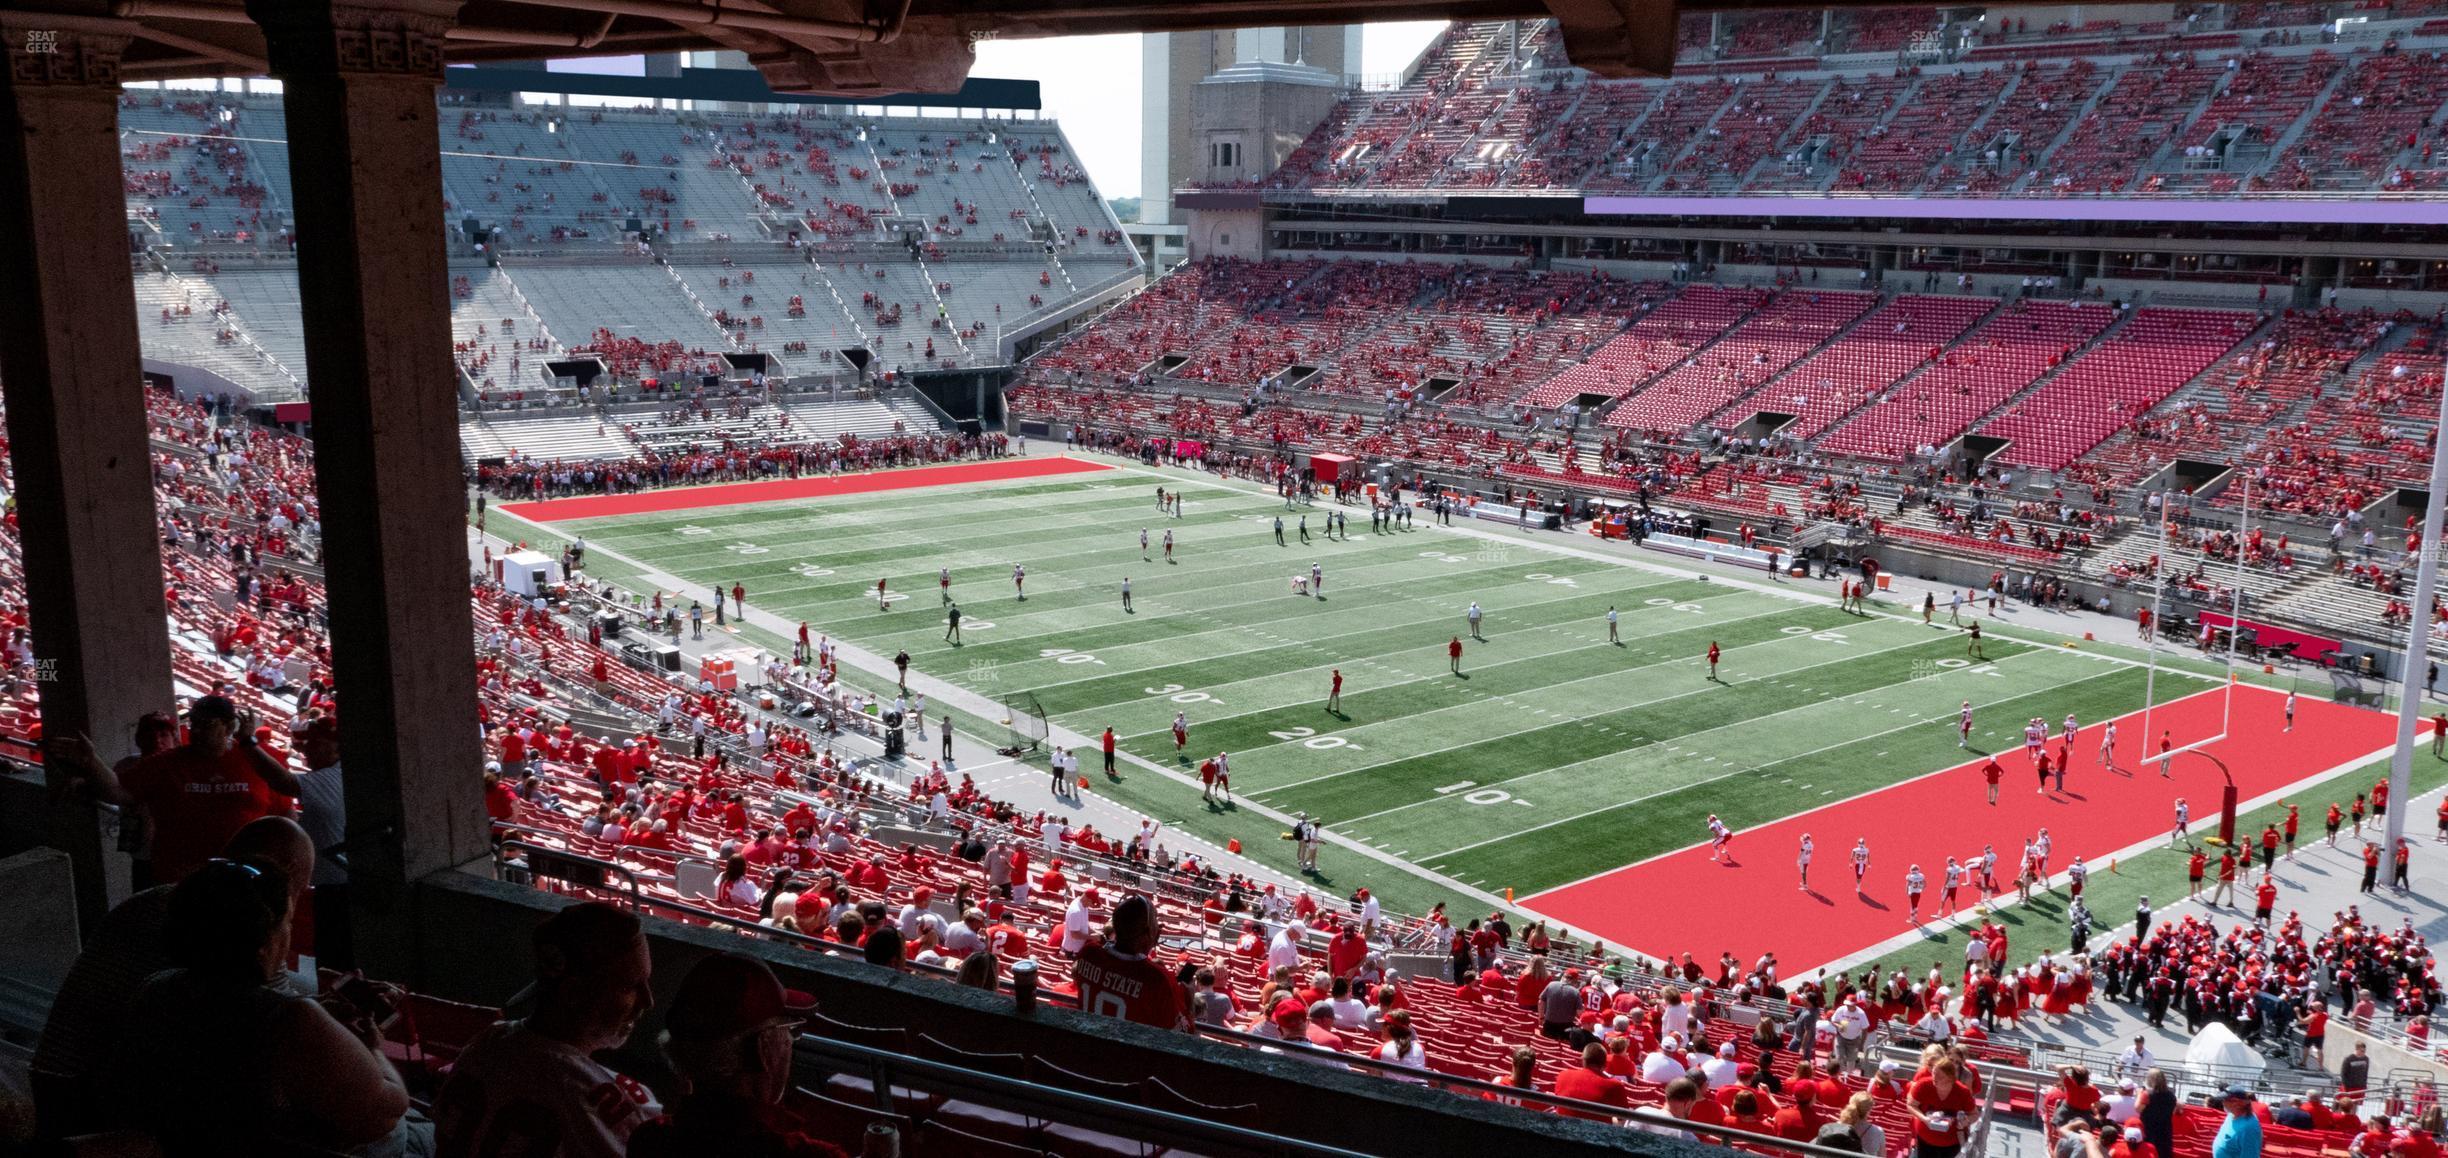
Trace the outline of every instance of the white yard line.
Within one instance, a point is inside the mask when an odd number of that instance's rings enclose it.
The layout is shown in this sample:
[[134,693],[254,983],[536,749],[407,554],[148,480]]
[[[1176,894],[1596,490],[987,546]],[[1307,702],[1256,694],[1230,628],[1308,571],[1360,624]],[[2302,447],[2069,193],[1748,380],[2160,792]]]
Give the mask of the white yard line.
[[[1252,788],[1253,792],[1274,795],[1290,789],[1337,778],[1383,766],[1436,755],[1555,726],[1551,721],[1520,729],[1480,736],[1444,747],[1374,762],[1342,771],[1284,784]],[[1778,671],[1775,675],[1709,685],[1652,700],[1625,704],[1625,708],[1654,706],[1695,695],[1708,694],[1726,687],[1759,682],[1917,646],[1928,641],[1919,640],[1912,642]],[[1588,680],[1615,677],[1652,669],[1694,663],[1694,656],[1676,659],[1544,686],[1537,690],[1542,693]],[[1487,700],[1473,700],[1425,712],[1413,713],[1385,723],[1404,725],[1430,714],[1483,704]],[[1761,647],[1794,640],[1807,640],[1808,636],[1781,636],[1750,646]],[[1250,751],[1260,751],[1302,741],[1293,740]],[[1510,697],[1492,696],[1488,699],[1506,699]]]
[[[1363,656],[1315,665],[1279,675],[1250,677],[1205,690],[1217,690],[1256,680],[1284,680],[1296,675],[1341,666],[1386,666],[1379,662],[1379,656],[1397,655],[1401,652],[1384,652],[1377,655]],[[1545,652],[1503,660],[1473,668],[1473,675],[1523,663],[1538,662],[1580,651],[1610,646],[1603,641],[1579,643],[1551,652]],[[1543,685],[1536,691],[1543,692],[1588,680],[1623,675],[1669,665],[1692,662],[1693,657],[1685,656],[1676,659],[1600,673],[1552,684]],[[1212,717],[1203,717],[1196,722],[1196,726],[1212,726],[1223,721],[1278,711],[1316,701],[1318,697],[1310,696],[1303,699]],[[1414,713],[1386,721],[1376,721],[1359,726],[1363,728],[1380,724],[1404,723],[1430,713],[1492,700],[1510,700],[1513,694],[1491,694],[1479,699]],[[1422,683],[1432,683],[1453,678],[1450,671],[1423,676],[1415,676],[1384,684],[1372,684],[1365,688],[1354,688],[1354,695],[1364,691],[1376,691]],[[1788,613],[1792,609],[1777,609],[1771,611],[1710,621],[1706,626],[1744,621]],[[1755,647],[1807,636],[1780,636],[1740,647]],[[1628,642],[1673,634],[1673,630],[1626,637]],[[1161,728],[1132,734],[1132,739],[1140,736],[1163,735],[1167,729]],[[1099,707],[1113,707],[1114,703],[1078,709],[1082,711],[1094,710]],[[1273,788],[1256,788],[1255,791],[1273,791]],[[1133,701],[1124,700],[1114,704],[1127,704]],[[1294,646],[1276,643],[1275,647]],[[1415,651],[1420,649],[1410,648],[1404,650]],[[1374,634],[1370,631],[1358,634]]]
[[[1611,804],[1557,820],[1543,823],[1499,837],[1480,841],[1432,855],[1439,858],[1445,858],[1501,841],[1601,814],[1676,792],[1697,784],[1713,782],[1748,770],[1739,770],[1624,801]],[[1795,817],[1840,806],[1953,770],[1961,764],[1938,769],[1850,796],[1842,800],[1829,802],[1804,811],[1774,820],[1768,823],[1782,823]],[[1824,751],[1893,734],[1944,722],[1954,718],[1954,713],[1950,711],[1931,716],[1917,718],[1904,724],[1851,738],[1838,744],[1819,750]],[[1665,856],[1669,856],[1698,847],[1701,842],[1696,843],[1652,856],[1632,865],[1621,866],[1585,877],[1581,883],[1617,872],[1622,872]],[[2065,684],[2055,685],[2060,688],[2098,678],[2104,678],[2107,672]],[[2038,690],[2011,699],[2019,699],[2056,690],[2056,688]],[[1562,885],[1540,891],[1532,897],[1543,895],[1572,885]]]
[[[1669,789],[1643,795],[1625,803],[1636,803],[1702,784],[1709,783],[1765,767],[1824,753],[1883,736],[1906,731],[1934,722],[1943,722],[1954,718],[1953,710],[1936,716],[1925,717],[1910,723],[1855,737],[1804,752],[1779,757],[1764,764],[1757,764],[1677,785]],[[1677,745],[1688,745],[1694,740],[1718,732],[1748,728],[1781,716],[1850,701],[1879,692],[1909,686],[1913,681],[1908,679],[1902,683],[1885,685],[1815,702],[1763,716],[1740,720],[1695,732],[1679,734],[1670,739]],[[1474,785],[1474,789],[1496,787],[1528,780],[1588,764],[1599,762],[1629,753],[1640,752],[1668,742],[1659,740],[1613,751],[1603,755],[1550,767],[1508,778]],[[1336,823],[1351,825],[1404,810],[1455,798],[1451,796],[1434,796],[1424,799]],[[2069,682],[2052,685],[2050,691],[2073,686],[2091,679],[2104,678],[2108,673],[2099,673]],[[2044,649],[2034,649],[2017,655],[2049,656],[2055,654]],[[2017,656],[2009,656],[1992,663],[2002,663]],[[1437,855],[1450,856],[1451,852]]]

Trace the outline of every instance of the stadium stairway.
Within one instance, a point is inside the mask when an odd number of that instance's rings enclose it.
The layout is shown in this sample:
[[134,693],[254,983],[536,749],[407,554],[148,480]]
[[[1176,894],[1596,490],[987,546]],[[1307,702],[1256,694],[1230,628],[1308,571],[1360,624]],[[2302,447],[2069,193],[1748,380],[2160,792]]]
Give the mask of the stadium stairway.
[[535,414],[481,413],[462,417],[460,428],[463,461],[471,463],[484,459],[517,457],[575,462],[633,457],[640,445],[626,436],[619,425],[593,409]]
[[[258,401],[288,400],[303,396],[300,378],[252,337],[245,320],[234,311],[215,316],[213,308],[222,299],[208,284],[164,271],[137,271],[134,278],[141,349],[150,357],[194,366],[220,376],[255,394]],[[217,335],[226,328],[234,334],[232,341],[222,342]],[[163,310],[171,310],[171,321],[163,321]],[[183,317],[177,313],[182,307],[189,312]]]

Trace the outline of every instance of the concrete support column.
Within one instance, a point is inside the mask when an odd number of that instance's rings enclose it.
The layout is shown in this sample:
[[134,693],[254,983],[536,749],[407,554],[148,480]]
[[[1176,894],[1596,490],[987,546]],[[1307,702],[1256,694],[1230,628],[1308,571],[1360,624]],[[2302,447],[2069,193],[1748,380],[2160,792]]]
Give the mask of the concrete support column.
[[330,594],[333,666],[340,699],[354,924],[360,961],[404,981],[413,958],[405,885],[421,876],[482,857],[487,850],[468,590],[465,520],[450,323],[436,99],[443,68],[442,37],[459,3],[388,0],[381,9],[320,0],[249,0],[248,13],[264,30],[275,72],[286,86],[302,301]]
[[[15,483],[44,734],[88,734],[105,761],[126,755],[137,715],[171,708],[170,664],[133,292],[121,178],[117,119],[119,57],[129,39],[86,22],[68,29],[34,16],[0,13],[8,69],[0,79],[0,275],[9,286],[0,316],[0,362]],[[103,845],[96,815],[83,805],[54,804],[49,841],[72,857],[80,915],[89,923],[108,908]]]

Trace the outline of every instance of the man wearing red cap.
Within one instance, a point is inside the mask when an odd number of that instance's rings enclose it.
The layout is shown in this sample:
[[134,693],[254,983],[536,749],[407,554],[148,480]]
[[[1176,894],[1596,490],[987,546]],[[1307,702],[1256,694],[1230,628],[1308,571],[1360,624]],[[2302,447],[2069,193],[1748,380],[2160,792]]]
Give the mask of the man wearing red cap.
[[628,1145],[630,1158],[691,1158],[718,1153],[729,1158],[838,1158],[843,1149],[792,1129],[777,1105],[791,1087],[791,1042],[813,1000],[786,990],[765,963],[733,952],[702,960],[683,981],[667,1017],[662,1050],[686,1090],[665,1115],[638,1128]]
[[1131,894],[1113,908],[1106,940],[1088,943],[1079,953],[1073,971],[1083,1010],[1165,1029],[1187,1030],[1190,1026],[1184,997],[1172,975],[1150,958],[1157,936],[1154,916],[1147,898]]

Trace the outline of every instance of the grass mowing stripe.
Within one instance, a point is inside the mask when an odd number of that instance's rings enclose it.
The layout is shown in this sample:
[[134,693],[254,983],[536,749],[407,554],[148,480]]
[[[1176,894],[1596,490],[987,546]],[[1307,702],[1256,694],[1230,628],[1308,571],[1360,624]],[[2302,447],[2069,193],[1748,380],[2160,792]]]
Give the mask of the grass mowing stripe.
[[[933,548],[943,560],[932,567],[965,561],[972,567],[1013,560],[1001,546],[1039,543],[1051,533],[1094,528],[1096,540],[1126,540],[1131,550],[1136,550],[1135,532],[1116,533],[1107,521],[1076,518],[1068,506],[1031,505],[1031,517],[1013,518],[996,514],[1001,505],[950,504],[930,511],[927,528],[964,527],[957,540],[902,525],[877,530],[872,519],[847,520],[832,516],[787,519],[727,518],[714,528],[688,522],[677,528],[634,531],[611,529],[596,536],[617,549],[661,543],[666,553],[686,562],[734,553],[726,541],[808,548],[843,567],[908,566],[911,547]],[[1239,525],[1233,518],[1209,516],[1195,522],[1184,519],[1167,520],[1165,526],[1183,530],[1194,526],[1220,530]],[[1077,505],[1079,514],[1104,514],[1116,504],[1099,497]],[[679,535],[684,551],[671,552],[669,535]],[[1161,541],[1160,527],[1150,526],[1152,545]],[[689,536],[688,528],[711,532]]]
[[[1345,775],[1267,792],[1272,806],[1303,808],[1333,824],[1379,809],[1390,800],[1405,800],[1462,778],[1487,779],[1487,770],[1533,764],[1542,771],[1628,750],[1657,748],[1654,757],[1689,771],[1701,758],[1666,750],[1679,738],[1736,724],[1753,722],[1819,704],[1847,689],[1858,690],[1911,680],[1942,641],[1921,641],[1881,653],[1832,655],[1817,663],[1777,669],[1777,678],[1734,679],[1722,684],[1705,682],[1697,673],[1687,679],[1646,681],[1653,693],[1628,706],[1497,735],[1468,731],[1469,740],[1447,749],[1378,764],[1364,777]],[[1612,799],[1614,788],[1600,789]]]
[[[1514,809],[1466,809],[1459,815],[1411,816],[1405,821],[1436,828],[1419,839],[1450,845],[1442,855],[1453,857],[1549,825],[1560,805],[1568,819],[1586,812],[1590,801],[1615,801],[1612,810],[1763,768],[1803,769],[1780,777],[1775,790],[1811,808],[1837,800],[1837,788],[1820,784],[1814,761],[1867,742],[1913,737],[1914,729],[1940,730],[1952,719],[1955,700],[1973,680],[1932,680],[1914,677],[1790,709],[1770,731],[1743,720],[1688,732],[1668,744],[1528,774],[1509,783],[1519,798],[1533,794],[1549,806],[1526,817]],[[2045,649],[2018,653],[2029,661],[1996,678],[2004,687],[1980,678],[1983,693],[2030,693],[2068,684],[2068,675],[2106,674],[2092,665],[2072,665]],[[1695,762],[1721,772],[1696,780],[1688,774]],[[1916,766],[1894,779],[1902,779],[1931,770]],[[1863,727],[1880,720],[1888,725],[1868,732]]]
[[[1244,782],[1250,791],[1266,793],[1375,766],[1385,751],[1417,751],[1422,740],[1434,745],[1440,736],[1510,733],[1524,714],[1508,697],[1536,694],[1554,696],[1547,710],[1580,706],[1601,713],[1625,702],[1622,688],[1592,681],[1641,678],[1659,667],[1697,662],[1710,638],[1737,652],[1767,646],[1798,648],[1805,637],[1787,633],[1776,619],[1761,619],[1687,628],[1619,649],[1596,643],[1576,654],[1577,662],[1559,672],[1560,657],[1487,669],[1487,685],[1443,674],[1345,694],[1341,719],[1320,711],[1317,696],[1286,707],[1194,727],[1192,737],[1203,751],[1210,745],[1257,760],[1270,748],[1297,742],[1305,780],[1284,783],[1261,761]],[[1125,737],[1125,745],[1152,760],[1171,756],[1170,733],[1161,730]],[[1481,711],[1455,720],[1425,718],[1459,708],[1477,708]],[[1368,741],[1374,748],[1353,748],[1355,741]]]
[[[1680,788],[1662,796],[1608,805],[1546,825],[1529,841],[1522,832],[1460,853],[1429,854],[1452,863],[1455,875],[1477,875],[1525,890],[1549,888],[1695,844],[1705,832],[1705,818],[1713,812],[1738,831],[1763,825],[1826,802],[1875,790],[1961,762],[1965,754],[1947,743],[1953,733],[1942,724],[1952,713],[1932,715],[1921,728],[1859,738],[1833,751],[1789,759],[1711,783]],[[2060,681],[2010,699],[1986,702],[1992,711],[2029,701],[2041,711],[2073,710],[2096,719],[2130,710],[2141,694],[2142,673],[2118,667],[2072,682]],[[1869,835],[1876,851],[1878,834],[1829,834],[1822,843],[1829,848],[1850,847],[1849,837]],[[1807,799],[1782,781],[1805,777],[1821,793]],[[1620,810],[1632,802],[1640,805],[1637,822],[1629,822]],[[1977,779],[1966,778],[1965,791],[1980,791]]]
[[[1100,612],[1099,623],[1118,599],[1116,583],[1046,585],[1045,575],[1052,569],[1041,564],[1031,569],[1031,595],[1024,601],[998,595],[984,598],[954,594],[954,602],[966,602],[965,611],[990,615],[1000,610],[1000,620],[1038,619],[1091,608]],[[873,610],[872,584],[860,579],[751,594],[765,607],[789,606],[828,607],[827,622],[846,634],[853,626],[901,621],[895,613]],[[1390,558],[1355,565],[1328,573],[1334,599],[1351,597],[1346,593],[1417,580],[1407,568],[1419,565],[1416,559]],[[1210,604],[1214,607],[1277,605],[1286,597],[1279,577],[1258,580],[1236,579],[1223,583],[1200,583],[1186,590],[1211,594],[1234,588],[1248,588],[1253,598]],[[1384,582],[1353,580],[1352,572],[1373,575],[1380,568],[1395,568]],[[681,567],[665,566],[659,555],[646,556],[674,574],[697,574]],[[1574,573],[1605,574],[1610,569],[1585,563]],[[1142,584],[1141,595],[1161,600],[1174,593],[1149,591]],[[1492,574],[1516,565],[1498,564],[1475,571]],[[1626,576],[1637,581],[1653,580],[1654,576]]]
[[[1938,719],[1951,722],[1955,696],[1966,680],[1933,681],[1917,659],[1907,680],[1863,688],[1762,717],[1750,717],[1639,744],[1634,747],[1475,784],[1475,789],[1528,788],[1546,798],[1588,799],[1629,791],[1653,797],[1682,779],[1692,761],[1730,768],[1800,759],[1852,743],[1853,738],[1812,746],[1828,735],[1852,736],[1845,723],[1882,720],[1881,709],[1906,720],[1869,735],[1887,736]],[[2004,661],[2018,659],[2009,688],[2034,688],[2063,682],[2063,671],[2079,671],[2050,650],[2036,648],[2004,654],[1988,668],[2005,676]],[[1415,808],[1459,799],[1448,793],[1358,816],[1342,823],[1345,828]],[[1711,738],[1732,728],[1742,731],[1721,748]],[[1714,751],[1737,752],[1739,761],[1708,754]],[[1983,685],[1984,694],[2009,689]],[[1778,722],[1772,730],[1760,727],[1771,718]],[[1750,685],[1738,681],[1730,688],[1744,691]],[[1968,669],[1966,676],[1979,678],[1984,672]],[[1809,718],[1813,713],[1832,717],[1826,721]],[[1705,782],[1724,778],[1729,772],[1707,777]]]
[[[1596,663],[1595,659],[1660,658],[1693,654],[1711,638],[1749,641],[1764,626],[1785,634],[1797,609],[1781,604],[1695,630],[1675,616],[1631,617],[1630,626],[1653,625],[1661,630],[1626,632],[1619,647],[1594,638],[1586,626],[1567,632],[1561,622],[1544,630],[1570,641],[1555,650],[1524,653],[1471,667],[1471,682],[1463,686],[1435,661],[1444,658],[1442,626],[1422,632],[1375,631],[1367,634],[1400,640],[1385,649],[1356,655],[1306,642],[1275,644],[1274,649],[1298,658],[1303,653],[1327,655],[1327,660],[1285,669],[1268,648],[1178,669],[1187,677],[1222,674],[1228,681],[1198,688],[1205,700],[1168,700],[1133,679],[1124,684],[1138,689],[1121,700],[1061,709],[1075,714],[1100,709],[1125,716],[1123,721],[1109,721],[1122,734],[1144,738],[1165,732],[1176,705],[1188,704],[1203,744],[1218,727],[1250,715],[1306,709],[1336,723],[1349,723],[1357,704],[1375,705],[1393,689],[1441,684],[1449,695],[1479,697],[1504,694],[1515,684],[1572,683],[1589,675],[1629,671],[1618,662]],[[1324,709],[1332,669],[1348,669],[1344,711],[1339,716]],[[1158,709],[1156,717],[1134,724],[1132,717],[1147,718],[1146,708]],[[1682,646],[1663,639],[1669,635],[1690,638]],[[1562,671],[1545,664],[1568,663]],[[1165,684],[1184,692],[1189,685]],[[1214,708],[1234,709],[1216,715]]]
[[[913,648],[914,658],[938,653],[1001,663],[1048,662],[1048,674],[1073,675],[1073,665],[1056,666],[1041,657],[1043,641],[1058,639],[1063,646],[1109,659],[1125,648],[1144,648],[1176,662],[1181,654],[1203,654],[1218,660],[1237,653],[1206,651],[1220,634],[1237,641],[1264,637],[1256,634],[1324,619],[1339,629],[1316,637],[1322,639],[1362,635],[1392,627],[1430,621],[1417,605],[1386,599],[1348,612],[1332,601],[1323,603],[1278,593],[1274,598],[1159,615],[1124,616],[1110,603],[1091,609],[1095,620],[1058,630],[1009,637],[1001,631],[1013,621],[995,618],[994,634],[986,642]],[[1544,595],[1553,589],[1532,581],[1490,587],[1485,574],[1441,575],[1428,583],[1395,581],[1387,586],[1417,591],[1426,586],[1439,595],[1449,583],[1458,593]],[[1517,608],[1563,603],[1576,598],[1680,597],[1701,586],[1667,581],[1615,589],[1582,590],[1576,595],[1511,604]],[[1036,684],[1039,691],[1097,677],[1075,676]],[[1454,628],[1459,615],[1434,619]],[[1596,609],[1581,613],[1593,619],[1604,613]],[[1570,615],[1554,615],[1555,622],[1567,621]],[[964,607],[964,618],[976,614]]]

